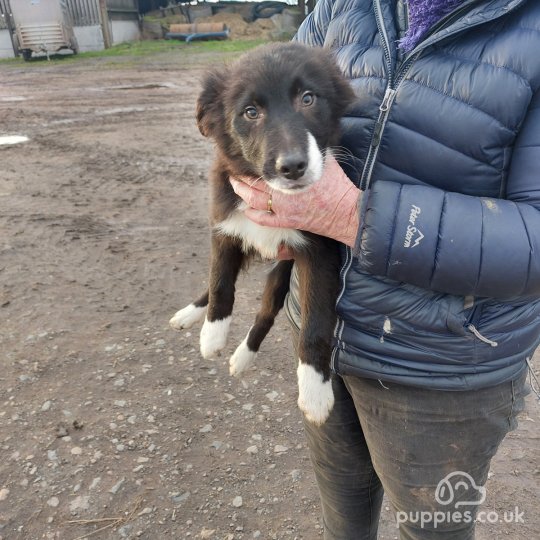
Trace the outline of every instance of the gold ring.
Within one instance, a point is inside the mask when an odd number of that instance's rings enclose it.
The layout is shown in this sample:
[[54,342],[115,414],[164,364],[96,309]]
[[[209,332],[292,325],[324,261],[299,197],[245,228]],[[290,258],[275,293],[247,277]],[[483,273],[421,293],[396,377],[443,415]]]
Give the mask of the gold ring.
[[270,193],[267,203],[267,212],[269,213],[273,213],[272,199],[272,195]]

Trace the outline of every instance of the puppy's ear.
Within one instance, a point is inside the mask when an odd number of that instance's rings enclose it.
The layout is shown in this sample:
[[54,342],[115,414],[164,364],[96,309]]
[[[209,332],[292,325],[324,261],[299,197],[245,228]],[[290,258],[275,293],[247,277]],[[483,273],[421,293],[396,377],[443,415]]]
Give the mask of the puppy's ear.
[[321,52],[324,64],[324,71],[330,79],[332,86],[333,95],[331,101],[333,114],[337,117],[341,117],[349,106],[355,101],[356,97],[354,92],[350,84],[341,71],[338,65],[337,60],[330,51],[323,48]]
[[332,75],[335,97],[333,101],[334,112],[337,116],[341,117],[352,103],[355,101],[356,97],[354,92],[348,80],[346,80],[339,70],[340,69],[335,65]]
[[224,116],[223,95],[226,86],[227,70],[223,68],[211,71],[205,77],[202,84],[202,90],[197,101],[196,118],[198,127],[202,135],[206,137],[211,137],[215,136],[219,127],[223,125],[225,120]]

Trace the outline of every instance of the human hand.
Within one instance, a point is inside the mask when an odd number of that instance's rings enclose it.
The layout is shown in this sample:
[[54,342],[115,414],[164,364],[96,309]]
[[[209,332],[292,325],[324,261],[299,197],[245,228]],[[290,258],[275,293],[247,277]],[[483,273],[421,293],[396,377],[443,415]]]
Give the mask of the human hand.
[[[274,190],[263,181],[255,182],[253,178],[243,177],[230,179],[233,190],[249,205],[244,214],[252,221],[263,226],[298,229],[334,239],[351,247],[354,247],[359,225],[359,205],[362,192],[350,181],[334,158],[329,156],[326,161],[322,177],[307,189],[297,193],[285,193]],[[290,258],[290,253],[280,250],[279,258]],[[272,211],[268,211],[270,198]]]

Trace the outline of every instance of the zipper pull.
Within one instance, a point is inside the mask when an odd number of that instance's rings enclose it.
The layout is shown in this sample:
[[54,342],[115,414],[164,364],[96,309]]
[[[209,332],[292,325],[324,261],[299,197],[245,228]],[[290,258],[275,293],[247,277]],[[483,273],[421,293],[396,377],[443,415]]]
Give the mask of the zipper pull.
[[395,89],[391,88],[387,88],[385,95],[379,109],[382,112],[387,112],[391,106],[397,92]]
[[379,144],[381,139],[381,135],[383,124],[383,122],[379,120],[375,125],[372,138],[372,147],[377,147]]
[[392,104],[396,94],[396,90],[392,88],[387,88],[382,102],[379,108],[380,112],[379,117],[375,125],[373,133],[372,142],[372,147],[377,147],[379,144],[381,139],[381,135],[386,119],[389,110]]
[[473,324],[469,324],[467,327],[479,340],[493,347],[497,347],[498,343],[483,336]]

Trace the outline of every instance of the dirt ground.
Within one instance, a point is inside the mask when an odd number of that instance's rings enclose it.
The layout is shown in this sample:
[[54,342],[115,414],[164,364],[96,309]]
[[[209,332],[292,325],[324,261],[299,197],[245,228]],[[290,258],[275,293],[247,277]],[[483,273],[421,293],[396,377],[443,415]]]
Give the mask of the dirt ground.
[[[223,61],[222,55],[190,54],[177,51],[152,56],[92,59],[26,65],[0,64],[0,134],[27,135],[28,143],[0,147],[0,449],[0,539],[188,539],[315,539],[322,536],[318,499],[296,403],[295,367],[289,348],[289,334],[283,314],[263,346],[257,365],[240,380],[229,377],[226,356],[216,361],[203,360],[197,351],[198,328],[178,333],[168,328],[168,319],[203,289],[208,265],[207,192],[205,176],[212,147],[195,129],[194,107],[199,77],[209,63]],[[524,524],[479,524],[477,539],[539,539],[540,404],[530,396],[518,430],[508,436],[492,466],[484,509],[501,513],[519,508],[524,514]],[[242,339],[253,318],[267,265],[256,263],[240,282],[229,352]],[[379,538],[398,538],[392,512],[385,502]]]

